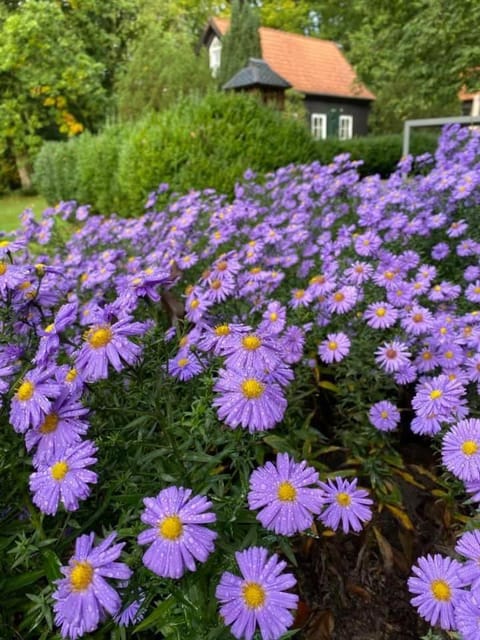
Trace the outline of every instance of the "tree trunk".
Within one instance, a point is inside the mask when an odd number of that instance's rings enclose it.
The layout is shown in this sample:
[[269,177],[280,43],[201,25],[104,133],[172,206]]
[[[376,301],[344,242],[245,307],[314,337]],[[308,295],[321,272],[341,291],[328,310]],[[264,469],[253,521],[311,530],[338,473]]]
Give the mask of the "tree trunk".
[[19,176],[21,185],[21,189],[27,191],[32,189],[32,168],[30,160],[26,154],[16,154],[15,158],[17,169]]

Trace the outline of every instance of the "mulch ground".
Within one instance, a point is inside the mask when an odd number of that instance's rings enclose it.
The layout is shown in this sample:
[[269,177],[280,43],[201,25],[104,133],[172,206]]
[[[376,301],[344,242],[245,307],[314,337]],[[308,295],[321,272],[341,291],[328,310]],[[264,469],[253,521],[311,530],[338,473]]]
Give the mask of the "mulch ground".
[[[428,632],[429,625],[422,620],[410,603],[411,596],[407,588],[407,581],[417,557],[429,553],[450,553],[455,543],[455,533],[461,530],[461,525],[455,518],[447,502],[433,493],[435,465],[430,447],[408,442],[404,453],[405,469],[424,489],[400,480],[404,507],[414,528],[406,526],[386,509],[376,514],[368,527],[359,535],[336,534],[331,536],[304,537],[298,540],[296,551],[301,599],[296,625],[302,629],[300,637],[305,640],[418,640]],[[439,631],[438,636],[447,639],[448,635]],[[432,478],[428,477],[429,467],[432,471]]]

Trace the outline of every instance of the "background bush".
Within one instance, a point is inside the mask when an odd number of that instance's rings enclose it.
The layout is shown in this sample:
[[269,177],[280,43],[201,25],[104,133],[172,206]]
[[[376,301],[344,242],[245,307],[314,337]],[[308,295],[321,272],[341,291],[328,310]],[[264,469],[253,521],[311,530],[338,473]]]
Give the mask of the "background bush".
[[[262,174],[292,163],[306,163],[316,160],[328,164],[340,153],[351,153],[353,159],[365,161],[360,170],[361,176],[379,173],[383,178],[391,174],[401,157],[402,145],[401,135],[371,136],[344,141],[334,139],[314,141],[306,127],[261,104],[254,97],[243,94],[212,93],[202,99],[187,97],[173,108],[148,114],[135,123],[111,125],[96,137],[87,133],[67,142],[44,144],[35,164],[35,184],[42,195],[52,204],[60,200],[74,200],[91,204],[96,211],[106,213],[114,211],[124,216],[140,213],[147,196],[161,182],[167,182],[173,191],[186,192],[192,189],[212,188],[231,197],[235,185],[248,167]],[[435,150],[437,136],[433,134],[415,134],[412,138],[413,155]]]

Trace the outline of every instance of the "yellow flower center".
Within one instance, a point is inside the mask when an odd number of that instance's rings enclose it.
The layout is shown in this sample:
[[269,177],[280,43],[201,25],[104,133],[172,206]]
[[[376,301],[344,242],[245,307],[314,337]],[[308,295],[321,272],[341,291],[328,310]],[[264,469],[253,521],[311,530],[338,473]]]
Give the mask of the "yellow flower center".
[[183,532],[183,526],[180,518],[176,515],[166,517],[160,524],[159,527],[159,531],[162,537],[168,540],[174,541],[178,540],[181,536]]
[[230,329],[228,325],[220,325],[215,328],[215,334],[217,337],[221,337],[226,336],[230,334]]
[[433,400],[439,399],[443,395],[442,391],[438,389],[433,389],[430,394],[430,398]]
[[340,302],[344,300],[345,299],[345,295],[341,292],[337,292],[334,296],[334,299],[336,302]]
[[35,388],[34,384],[27,380],[23,381],[18,390],[16,396],[18,400],[24,402],[29,400],[32,398]]
[[432,352],[426,351],[422,354],[422,358],[425,360],[429,360],[433,357],[431,353]]
[[382,411],[381,411],[380,415],[382,419],[384,419],[388,418],[388,411],[384,410]]
[[274,312],[271,312],[269,316],[270,321],[275,322],[278,318],[278,314]]
[[384,276],[387,280],[391,280],[393,279],[395,274],[391,271],[386,271],[385,273],[384,271]]
[[243,586],[242,593],[245,605],[250,609],[259,609],[264,605],[266,597],[265,591],[261,585],[255,582],[248,582]]
[[316,275],[318,276],[314,276],[309,280],[309,284],[322,284],[324,283],[326,279],[324,275]]
[[10,245],[10,241],[6,240],[2,240],[1,242],[0,240],[0,248],[4,248]]
[[3,276],[7,270],[8,265],[5,262],[1,261],[0,264],[0,276]]
[[37,273],[37,275],[42,276],[44,275],[45,271],[45,266],[47,266],[43,263],[36,263],[35,265],[35,269]]
[[301,299],[304,297],[305,293],[305,292],[302,288],[301,290],[297,290],[294,295],[295,298],[297,299]]
[[60,461],[51,466],[51,475],[54,480],[59,481],[63,480],[69,469],[68,464],[64,461]]
[[247,379],[241,384],[241,389],[244,396],[248,399],[257,399],[263,395],[264,389],[264,385],[258,381],[254,379]]
[[225,261],[221,261],[216,265],[216,269],[219,271],[224,271],[227,269],[228,265],[229,264]]
[[65,380],[68,382],[73,382],[76,378],[78,374],[77,370],[75,368],[71,368],[66,375]]
[[54,432],[58,428],[59,419],[58,414],[52,413],[47,415],[44,421],[39,430],[41,434],[46,434]]
[[346,507],[350,506],[351,502],[351,498],[350,495],[344,492],[339,492],[336,496],[336,500],[338,504],[342,507]]
[[112,339],[113,335],[111,329],[107,324],[96,329],[90,329],[87,333],[87,340],[91,346],[95,349],[101,348],[106,346]]
[[291,502],[295,501],[297,494],[295,487],[288,481],[284,481],[279,484],[278,489],[277,496],[280,501],[285,502]]
[[451,591],[449,586],[447,582],[440,579],[436,579],[431,582],[431,590],[434,598],[439,601],[446,602],[450,601],[451,597]]
[[467,440],[462,444],[461,449],[462,451],[465,455],[470,456],[474,454],[478,451],[478,443],[472,440]]
[[216,279],[212,281],[210,285],[213,290],[217,290],[221,288],[222,284],[220,280]]
[[51,333],[53,330],[55,326],[54,323],[50,323],[45,329],[46,334],[47,333]]
[[70,583],[73,591],[83,591],[87,589],[93,580],[94,570],[93,566],[89,562],[85,561],[81,561],[76,563],[72,570],[70,574]]
[[375,313],[378,317],[382,317],[385,316],[386,312],[386,309],[382,307],[381,307],[377,309],[376,309]]
[[181,358],[177,363],[180,368],[182,368],[186,366],[189,362],[188,358]]
[[248,335],[243,338],[242,343],[243,347],[248,350],[253,350],[251,351],[258,349],[261,345],[262,344],[261,339],[254,335]]
[[454,356],[453,352],[450,350],[444,353],[445,357],[445,358],[450,359],[452,359]]
[[328,348],[333,351],[335,351],[338,347],[338,343],[335,341],[330,341],[328,344]]
[[197,299],[193,299],[190,304],[190,308],[195,310],[196,309],[199,307],[200,303],[201,302]]

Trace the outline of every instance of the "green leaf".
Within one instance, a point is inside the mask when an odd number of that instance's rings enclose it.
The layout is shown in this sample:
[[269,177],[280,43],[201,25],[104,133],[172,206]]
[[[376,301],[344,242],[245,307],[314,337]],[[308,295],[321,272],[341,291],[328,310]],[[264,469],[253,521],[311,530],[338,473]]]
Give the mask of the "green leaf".
[[167,622],[167,618],[171,610],[175,604],[175,601],[170,595],[166,600],[162,601],[148,617],[143,620],[140,624],[135,627],[134,632],[135,634],[150,628],[164,624]]

